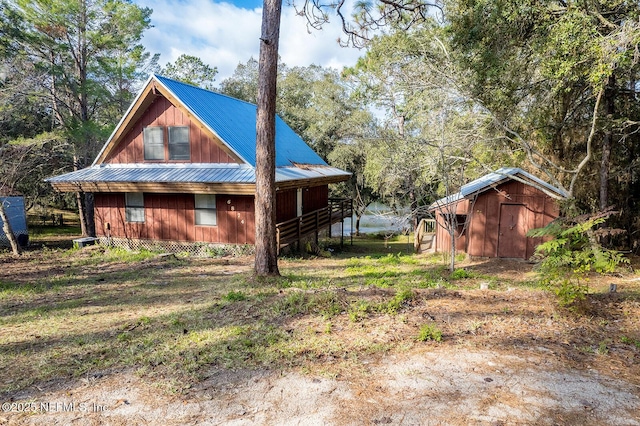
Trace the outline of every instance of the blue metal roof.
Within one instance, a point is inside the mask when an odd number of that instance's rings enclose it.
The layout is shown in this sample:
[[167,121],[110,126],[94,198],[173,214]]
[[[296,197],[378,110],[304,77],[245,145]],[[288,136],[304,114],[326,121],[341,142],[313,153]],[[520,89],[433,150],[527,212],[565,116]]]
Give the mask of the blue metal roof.
[[[193,183],[222,183],[255,184],[255,169],[247,165],[211,163],[187,164],[102,164],[46,179],[51,183],[125,182]],[[303,168],[293,167],[280,167],[276,169],[276,182],[283,182],[293,180],[340,176],[349,177],[349,173],[336,168],[325,166],[307,167]]]
[[[184,104],[203,124],[207,126],[233,151],[250,165],[255,167],[256,138],[256,105],[154,74],[154,78]],[[276,167],[289,166],[296,164],[327,165],[280,117],[276,116]]]
[[474,194],[482,192],[508,179],[512,179],[517,176],[525,181],[529,181],[551,193],[558,197],[567,197],[568,194],[563,190],[552,185],[519,168],[502,168],[463,185],[458,193],[440,199],[429,206],[429,210],[456,202]]

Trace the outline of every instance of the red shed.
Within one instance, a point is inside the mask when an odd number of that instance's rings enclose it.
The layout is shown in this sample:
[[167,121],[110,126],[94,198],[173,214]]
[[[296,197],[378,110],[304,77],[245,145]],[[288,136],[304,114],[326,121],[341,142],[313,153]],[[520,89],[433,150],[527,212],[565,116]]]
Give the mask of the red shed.
[[447,218],[455,217],[457,225],[456,247],[458,252],[464,252],[472,256],[528,259],[533,255],[536,246],[543,241],[539,238],[531,238],[526,235],[529,230],[546,226],[559,216],[558,200],[566,197],[565,192],[518,168],[502,168],[467,184],[462,187],[459,193],[439,200],[431,205],[429,209],[436,221],[435,251],[450,251],[450,238],[446,223]]
[[[189,243],[253,244],[255,240],[254,215],[256,128],[256,106],[246,102],[153,74],[105,144],[91,167],[47,179],[59,191],[94,193],[97,237],[134,247],[153,246],[156,242]],[[338,220],[329,198],[328,185],[349,179],[351,173],[329,166],[283,121],[276,117],[276,189],[277,221],[287,223],[289,228],[302,229],[288,222],[304,216],[305,231],[314,232]],[[341,205],[340,213],[348,211]]]

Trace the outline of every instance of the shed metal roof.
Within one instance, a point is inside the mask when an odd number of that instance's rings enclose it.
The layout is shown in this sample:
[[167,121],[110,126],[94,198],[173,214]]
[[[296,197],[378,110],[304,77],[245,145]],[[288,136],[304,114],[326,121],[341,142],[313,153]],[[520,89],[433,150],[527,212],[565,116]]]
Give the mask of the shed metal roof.
[[444,206],[461,200],[469,196],[483,192],[501,183],[506,180],[518,177],[526,181],[532,182],[534,186],[536,185],[552,195],[563,198],[569,196],[565,191],[550,184],[527,172],[519,168],[511,167],[513,168],[501,168],[493,172],[472,181],[462,186],[459,192],[440,199],[429,206],[430,210],[435,208]]
[[[123,182],[196,183],[222,183],[255,184],[255,170],[252,166],[233,164],[190,163],[188,164],[102,164],[94,166],[46,179],[51,183]],[[303,167],[291,167],[277,167],[276,172],[276,183],[295,180],[340,176],[349,177],[350,173],[328,166]]]
[[502,168],[495,171],[466,184],[460,188],[460,192],[464,197],[488,189],[493,185],[505,180],[519,175],[526,180],[532,181],[541,187],[546,189],[562,197],[566,197],[568,195],[565,191],[550,184],[527,172],[519,168],[511,167],[513,168]]
[[[250,165],[255,167],[256,138],[256,105],[158,75],[153,77],[182,102],[184,106],[192,112],[194,116],[219,136],[221,140]],[[325,161],[306,144],[280,117],[276,116],[276,167],[289,166],[296,164],[327,165]]]

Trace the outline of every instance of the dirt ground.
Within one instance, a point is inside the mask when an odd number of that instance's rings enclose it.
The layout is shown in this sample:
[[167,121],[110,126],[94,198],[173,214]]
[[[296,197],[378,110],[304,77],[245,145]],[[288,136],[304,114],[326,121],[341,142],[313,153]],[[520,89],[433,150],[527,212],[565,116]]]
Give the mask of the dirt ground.
[[186,395],[172,396],[162,394],[154,387],[130,372],[115,372],[70,383],[56,383],[19,396],[19,400],[35,404],[31,413],[3,413],[0,422],[9,425],[27,424],[40,425],[143,425],[152,424],[175,425],[368,425],[383,424],[406,425],[531,425],[564,424],[601,425],[640,425],[640,388],[636,385],[592,369],[579,370],[567,368],[545,351],[506,355],[482,351],[444,349],[383,358],[374,364],[366,366],[366,375],[354,380],[342,380],[290,371],[236,371],[216,372]]
[[[0,412],[0,425],[310,425],[561,425],[640,425],[640,347],[620,343],[621,333],[638,341],[640,304],[636,297],[623,298],[603,292],[610,283],[617,283],[619,290],[632,289],[636,294],[640,278],[633,272],[592,282],[593,289],[603,294],[592,299],[591,313],[578,318],[558,315],[551,295],[525,289],[480,290],[477,282],[471,283],[476,289],[452,290],[420,289],[414,305],[398,317],[378,316],[365,323],[352,323],[344,314],[333,319],[331,339],[345,341],[367,339],[387,345],[398,344],[402,349],[359,354],[357,362],[341,363],[322,353],[315,364],[304,363],[276,368],[225,369],[213,366],[203,379],[173,394],[161,388],[150,378],[128,368],[94,372],[79,379],[51,381],[34,385],[6,397]],[[530,263],[506,261],[468,262],[467,269],[508,281],[521,278],[532,272]],[[442,342],[416,342],[410,337],[426,317],[441,326],[445,337]],[[208,274],[222,268],[225,274],[246,273],[252,263],[238,261],[234,267],[198,263],[198,274]],[[293,329],[320,330],[325,326],[320,318],[301,316],[289,325]],[[341,267],[329,259],[308,262],[312,268]],[[385,289],[367,288],[361,291],[373,297],[383,297]],[[5,268],[24,267],[14,262],[5,264]],[[281,270],[291,266],[284,259]]]

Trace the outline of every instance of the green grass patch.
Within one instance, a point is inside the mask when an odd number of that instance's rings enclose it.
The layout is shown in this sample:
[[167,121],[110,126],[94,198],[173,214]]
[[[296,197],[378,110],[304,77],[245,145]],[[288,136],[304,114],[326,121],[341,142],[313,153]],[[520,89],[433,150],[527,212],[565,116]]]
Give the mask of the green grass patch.
[[292,291],[278,301],[273,305],[273,309],[276,314],[280,316],[292,316],[313,314],[322,316],[328,319],[340,314],[343,310],[342,304],[337,294],[331,291],[326,291],[315,293],[309,293],[302,291]]
[[622,343],[634,346],[638,349],[640,350],[640,340],[628,337],[629,336],[621,336],[620,340]]
[[29,224],[29,232],[31,239],[39,240],[40,238],[53,237],[73,237],[78,236],[82,234],[80,226],[53,226],[37,225]]
[[351,303],[348,309],[348,314],[350,321],[355,322],[359,322],[367,318],[368,314],[373,311],[371,303],[363,300],[359,300]]
[[229,302],[237,302],[244,301],[248,299],[248,296],[241,291],[233,291],[233,290],[229,292],[222,298],[225,300]]
[[420,328],[418,335],[416,339],[423,342],[428,341],[433,341],[440,342],[442,339],[442,332],[436,325],[432,324],[423,324]]
[[406,306],[409,302],[415,298],[415,294],[412,290],[405,288],[397,291],[393,298],[388,302],[379,304],[376,310],[379,312],[388,314],[395,315]]
[[458,280],[471,278],[475,278],[476,274],[465,269],[460,268],[456,268],[453,272],[452,271],[449,277],[452,280]]
[[[442,341],[442,331],[432,322],[416,329],[433,314],[449,335],[477,340],[501,326],[503,317],[514,318],[527,308],[503,304],[493,312],[494,301],[474,305],[476,294],[465,295],[465,287],[450,279],[446,266],[430,263],[423,255],[343,252],[331,258],[280,260],[283,277],[255,278],[246,259],[227,260],[161,257],[152,252],[131,252],[92,246],[85,250],[39,250],[7,263],[29,273],[19,277],[11,272],[0,273],[0,369],[6,373],[0,386],[0,393],[16,392],[39,382],[55,379],[77,378],[92,371],[113,368],[134,370],[150,381],[178,392],[211,373],[211,369],[290,368],[337,375],[363,368],[362,359],[392,351],[401,352],[416,346],[416,341]],[[640,342],[632,337],[610,337],[640,349]],[[594,353],[611,346],[599,346],[602,337],[588,343]],[[455,292],[424,291],[420,288],[455,287]],[[522,320],[530,331],[537,322],[525,315]],[[494,316],[484,316],[483,308]],[[503,314],[506,305],[512,310]],[[500,295],[496,303],[508,296]],[[608,357],[616,356],[612,349]]]

